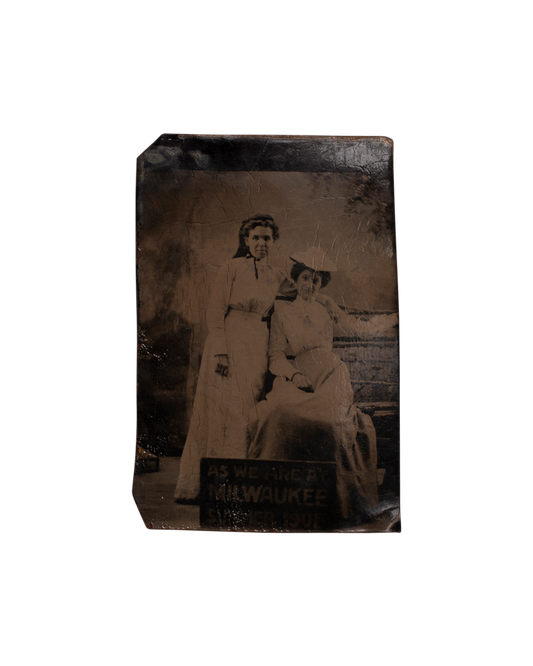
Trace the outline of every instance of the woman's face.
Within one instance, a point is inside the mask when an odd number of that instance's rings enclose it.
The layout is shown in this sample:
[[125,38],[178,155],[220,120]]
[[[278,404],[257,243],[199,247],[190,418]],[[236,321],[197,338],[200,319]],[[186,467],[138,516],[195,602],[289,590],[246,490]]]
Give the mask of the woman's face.
[[246,244],[251,254],[258,260],[266,258],[273,243],[273,234],[270,228],[262,226],[258,226],[253,229],[251,229],[248,235],[245,239]]
[[309,300],[313,299],[320,288],[322,284],[322,278],[320,274],[310,269],[305,269],[298,277],[296,283],[299,296],[305,300]]

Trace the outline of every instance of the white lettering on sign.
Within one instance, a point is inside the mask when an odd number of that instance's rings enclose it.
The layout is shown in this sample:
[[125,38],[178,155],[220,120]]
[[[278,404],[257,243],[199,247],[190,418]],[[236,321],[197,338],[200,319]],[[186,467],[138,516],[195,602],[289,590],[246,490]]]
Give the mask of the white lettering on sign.
[[292,503],[307,506],[312,506],[323,507],[327,506],[327,489],[278,488],[274,488],[270,486],[224,485],[209,485],[209,498],[218,500],[238,502],[257,503],[286,504]]

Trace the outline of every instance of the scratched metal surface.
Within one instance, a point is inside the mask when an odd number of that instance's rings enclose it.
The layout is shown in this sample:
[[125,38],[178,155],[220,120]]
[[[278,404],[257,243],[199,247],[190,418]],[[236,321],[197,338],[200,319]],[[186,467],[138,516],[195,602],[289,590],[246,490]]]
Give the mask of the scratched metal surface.
[[[204,345],[208,334],[205,313],[216,272],[236,252],[238,225],[254,211],[267,211],[280,227],[280,238],[272,250],[269,263],[290,272],[290,254],[314,246],[325,247],[339,269],[324,292],[360,323],[356,337],[335,339],[334,349],[348,366],[357,404],[374,420],[378,438],[378,455],[382,478],[380,500],[391,505],[399,501],[398,329],[383,324],[382,317],[398,311],[393,184],[392,140],[382,137],[227,137],[163,135],[138,157],[137,186],[137,274],[139,341],[138,364],[138,445],[164,460],[180,457],[187,436]],[[199,528],[194,507],[185,507],[185,518],[172,519],[167,526]],[[149,516],[143,508],[143,519],[153,527],[164,527],[161,505]],[[143,503],[138,491],[143,482],[138,475],[134,494],[139,505]],[[153,473],[150,483],[155,483],[160,472]],[[173,503],[171,495],[162,501]]]

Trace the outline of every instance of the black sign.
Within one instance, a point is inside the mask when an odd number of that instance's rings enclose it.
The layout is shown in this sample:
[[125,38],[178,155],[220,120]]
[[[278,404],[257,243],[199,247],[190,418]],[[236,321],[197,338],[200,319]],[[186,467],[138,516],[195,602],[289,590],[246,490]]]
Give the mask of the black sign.
[[241,529],[263,531],[327,531],[331,528],[332,518],[336,503],[336,467],[334,463],[316,462],[220,459],[204,458],[201,462],[201,491],[200,526],[218,529]]

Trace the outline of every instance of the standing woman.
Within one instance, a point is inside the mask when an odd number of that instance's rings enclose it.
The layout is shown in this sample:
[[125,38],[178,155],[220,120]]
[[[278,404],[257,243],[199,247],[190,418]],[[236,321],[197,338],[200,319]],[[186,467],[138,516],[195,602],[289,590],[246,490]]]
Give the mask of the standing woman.
[[202,457],[245,458],[247,454],[247,428],[248,414],[260,398],[268,365],[268,344],[269,340],[268,317],[279,290],[283,293],[295,292],[293,283],[287,279],[281,269],[268,265],[269,250],[279,237],[278,227],[270,215],[258,215],[242,222],[239,233],[239,247],[234,257],[220,268],[216,277],[207,311],[208,337],[204,348],[188,435],[181,458],[180,472],[174,496],[177,501],[196,501],[200,490],[200,461]]

